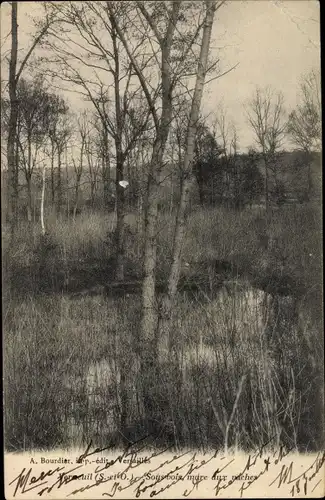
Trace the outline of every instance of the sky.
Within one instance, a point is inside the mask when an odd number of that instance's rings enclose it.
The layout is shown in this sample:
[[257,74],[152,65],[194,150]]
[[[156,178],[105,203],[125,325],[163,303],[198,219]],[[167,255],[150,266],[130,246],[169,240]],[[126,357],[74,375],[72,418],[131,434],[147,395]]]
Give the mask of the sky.
[[302,75],[314,68],[320,69],[320,13],[318,1],[290,0],[251,0],[247,1],[233,0],[219,10],[214,28],[214,35],[219,41],[220,46],[225,46],[220,55],[224,70],[238,64],[235,70],[212,83],[208,90],[203,109],[208,111],[216,103],[221,101],[238,128],[241,147],[245,148],[255,141],[246,121],[243,105],[249,101],[256,86],[264,87],[268,86],[283,92],[285,105],[290,111],[297,103],[299,82]]
[[[318,0],[229,0],[216,13],[211,45],[211,54],[217,54],[220,59],[220,68],[223,73],[237,64],[235,69],[222,77],[213,81],[206,86],[202,106],[203,115],[208,115],[216,111],[221,104],[226,111],[228,119],[236,125],[239,141],[240,150],[243,151],[254,144],[254,136],[247,123],[244,106],[250,100],[256,86],[262,87],[271,86],[274,90],[283,92],[286,109],[289,111],[297,105],[300,77],[311,70],[320,68],[320,9]],[[18,2],[19,44],[22,54],[26,53],[30,44],[30,35],[33,29],[29,16],[40,15],[41,7],[38,2]],[[10,37],[6,38],[10,30],[10,5],[3,3],[1,7],[1,46],[2,58],[10,43]],[[68,97],[74,108],[83,106],[78,97],[69,92]],[[6,72],[2,78],[7,79]]]

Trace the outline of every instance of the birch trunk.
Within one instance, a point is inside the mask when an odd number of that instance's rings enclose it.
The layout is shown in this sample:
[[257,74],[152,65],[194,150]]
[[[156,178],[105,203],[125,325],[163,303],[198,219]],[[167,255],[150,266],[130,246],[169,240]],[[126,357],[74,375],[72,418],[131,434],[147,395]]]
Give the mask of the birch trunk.
[[26,177],[27,185],[27,216],[28,222],[32,222],[32,187],[31,183],[32,171],[32,152],[31,135],[29,132],[27,135],[27,147],[28,151],[27,158]]
[[158,188],[157,190],[158,181],[154,175],[153,169],[162,162],[162,158],[164,145],[159,138],[155,142],[152,155],[150,173],[148,177],[144,218],[144,261],[143,268],[144,276],[142,290],[142,320],[141,324],[142,338],[145,345],[151,350],[154,346],[150,345],[154,335],[157,320],[155,304],[155,276],[157,252],[157,247],[156,232],[158,212]]
[[42,235],[45,236],[46,231],[45,227],[44,218],[44,209],[45,191],[45,180],[46,170],[44,165],[43,169],[42,186],[41,206],[41,221]]
[[153,147],[153,151],[150,165],[147,186],[145,209],[144,240],[144,276],[142,292],[142,320],[141,327],[143,342],[148,348],[152,356],[156,357],[158,346],[156,335],[157,331],[157,321],[158,319],[156,307],[155,292],[155,278],[157,254],[157,228],[158,208],[160,173],[163,161],[163,157],[165,149],[172,117],[172,104],[171,97],[167,95],[165,101],[162,114],[160,127],[158,131],[156,140]]
[[54,205],[55,197],[55,188],[54,169],[54,163],[55,147],[54,142],[51,138],[51,197],[52,205]]
[[181,191],[180,202],[178,208],[176,222],[173,245],[173,255],[172,264],[168,280],[168,290],[163,302],[163,306],[159,318],[159,331],[158,338],[159,344],[158,353],[160,362],[165,361],[169,353],[169,341],[171,321],[171,313],[177,289],[180,273],[182,248],[186,227],[186,211],[189,200],[189,196],[194,179],[192,171],[192,163],[194,155],[196,130],[198,121],[207,67],[210,42],[215,10],[215,1],[206,1],[207,7],[197,73],[195,89],[191,107],[189,124],[187,134],[186,149],[183,170],[185,174],[181,187]]
[[[168,132],[162,128],[154,144],[150,168],[147,185],[147,189],[145,202],[144,225],[144,247],[142,296],[141,337],[140,368],[142,388],[142,400],[147,424],[150,428],[150,422],[159,421],[160,416],[162,410],[159,405],[163,403],[156,398],[156,382],[160,375],[160,368],[157,362],[158,341],[157,336],[158,314],[156,299],[155,280],[156,282],[157,240],[158,200],[159,186],[159,182],[157,169],[157,165],[161,165]],[[169,110],[162,122],[163,127],[165,118],[167,124]]]

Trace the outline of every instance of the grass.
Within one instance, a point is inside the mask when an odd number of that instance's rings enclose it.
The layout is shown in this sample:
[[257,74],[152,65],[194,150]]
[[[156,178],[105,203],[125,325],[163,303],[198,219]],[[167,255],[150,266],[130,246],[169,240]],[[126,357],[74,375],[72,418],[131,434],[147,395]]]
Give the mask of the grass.
[[[219,209],[197,211],[190,216],[184,250],[184,261],[189,263],[185,271],[196,278],[202,272],[200,265],[213,259],[232,260],[248,275],[233,289],[223,291],[213,298],[205,291],[200,298],[180,293],[175,309],[173,331],[173,353],[163,369],[164,381],[157,380],[155,370],[151,378],[156,391],[157,407],[153,409],[152,424],[156,433],[160,430],[160,444],[178,447],[218,448],[233,447],[244,450],[257,446],[273,436],[276,442],[296,449],[310,451],[322,447],[322,356],[320,292],[321,241],[319,213],[308,207],[284,207],[275,213],[268,236],[276,242],[267,251],[263,245],[266,230],[260,213],[247,210],[239,214]],[[23,224],[18,232],[14,247],[10,246],[6,233],[3,238],[6,293],[4,300],[4,371],[6,448],[13,450],[77,446],[92,439],[100,446],[110,442],[118,447],[127,439],[137,439],[146,429],[142,397],[143,385],[138,366],[140,309],[140,301],[137,295],[126,297],[84,296],[73,299],[67,292],[66,282],[85,287],[111,280],[110,264],[113,253],[112,216],[96,213],[85,213],[75,220],[48,220],[49,233],[47,251],[40,243],[39,228],[33,227],[28,234]],[[252,290],[248,278],[252,272],[267,277],[273,273],[289,274],[303,283],[308,293],[297,298],[271,297],[262,291]],[[158,276],[165,277],[170,262],[173,222],[170,215],[162,215],[159,221],[158,246]],[[129,233],[127,249],[127,274],[138,276],[141,271],[141,238],[136,233],[135,216],[128,214]]]
[[[230,260],[246,271],[265,276],[275,273],[282,273],[292,276],[299,282],[303,282],[308,290],[319,286],[321,270],[321,236],[320,229],[321,217],[319,211],[309,206],[284,206],[273,214],[272,224],[267,232],[263,214],[259,210],[255,212],[249,209],[236,213],[221,208],[199,210],[190,215],[183,252],[184,262],[189,262],[194,273],[197,262],[218,259]],[[7,232],[3,234],[3,253],[6,267],[10,268],[12,277],[19,276],[19,285],[15,288],[21,288],[25,276],[26,286],[32,283],[31,292],[34,292],[42,278],[38,275],[40,262],[46,269],[46,274],[52,278],[50,288],[58,280],[58,286],[62,288],[72,280],[82,281],[78,273],[90,269],[92,274],[103,274],[103,279],[99,278],[98,284],[111,278],[107,265],[114,253],[113,226],[114,228],[113,214],[86,212],[75,219],[49,219],[48,224],[48,243],[45,253],[41,243],[40,227],[33,226],[26,231],[26,226],[23,222],[18,230],[13,249]],[[170,215],[161,214],[158,225],[158,279],[167,275],[171,259],[174,218]],[[137,276],[141,275],[142,240],[141,235],[136,235],[136,216],[128,213],[126,220],[129,227],[127,242],[127,274]],[[266,235],[274,244],[269,248],[265,247]],[[91,279],[91,283],[97,280]]]
[[[104,445],[109,439],[120,445],[124,435],[135,439],[143,429],[143,410],[138,400],[141,396],[141,381],[138,377],[136,358],[137,333],[135,319],[139,311],[137,300],[133,297],[113,301],[104,297],[92,297],[71,300],[65,297],[55,296],[26,301],[17,305],[5,319],[6,339],[4,349],[6,444],[11,449],[23,449],[79,445],[92,439],[99,445]],[[234,326],[242,320],[236,314],[240,303],[199,304],[195,306],[183,297],[179,304],[174,327],[175,353],[165,368],[165,381],[157,386],[165,408],[160,424],[164,426],[164,439],[178,446],[193,446],[205,449],[209,446],[223,447],[227,428],[241,380],[245,379],[228,438],[229,445],[244,449],[261,444],[273,434],[278,443],[309,450],[321,445],[317,401],[317,392],[321,386],[319,348],[316,331],[309,326],[304,333],[301,325],[290,325],[284,335],[283,330],[273,345],[267,344],[263,335],[252,325],[246,325],[245,333]],[[121,390],[126,391],[127,419],[124,428],[121,424]],[[96,370],[96,363],[102,362],[102,368],[97,369],[99,380],[90,380]],[[71,419],[77,428],[72,432]]]

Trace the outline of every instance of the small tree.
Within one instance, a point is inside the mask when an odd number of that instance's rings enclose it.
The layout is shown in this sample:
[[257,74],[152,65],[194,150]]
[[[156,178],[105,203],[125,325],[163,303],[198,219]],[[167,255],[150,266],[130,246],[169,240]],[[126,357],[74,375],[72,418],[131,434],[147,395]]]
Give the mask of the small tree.
[[310,197],[312,190],[312,180],[311,171],[312,155],[313,151],[320,151],[321,147],[321,116],[320,93],[320,76],[319,72],[313,71],[303,77],[300,84],[300,101],[295,110],[290,113],[287,127],[287,131],[293,143],[306,154],[307,172],[308,196]]
[[35,49],[56,19],[54,15],[49,15],[46,9],[42,25],[35,34],[31,45],[20,63],[19,64],[18,45],[18,2],[11,2],[12,13],[11,16],[11,50],[9,62],[9,99],[10,107],[8,125],[7,152],[8,172],[8,194],[7,215],[11,227],[12,235],[16,226],[17,216],[18,184],[18,167],[17,156],[18,152],[17,141],[17,129],[19,110],[19,102],[17,96],[17,89],[21,76]]
[[223,105],[219,105],[213,125],[215,135],[221,151],[221,156],[219,160],[219,167],[220,175],[218,180],[217,178],[217,186],[222,189],[220,199],[224,203],[225,201],[228,207],[231,200],[233,201],[232,206],[236,209],[241,206],[240,193],[240,165],[238,159],[238,137],[236,127],[227,118],[226,110],[224,109]]
[[261,151],[264,162],[265,170],[265,204],[267,219],[270,220],[269,193],[269,178],[271,165],[274,165],[276,154],[281,148],[285,134],[286,124],[284,114],[284,99],[281,92],[275,93],[269,88],[263,89],[256,88],[254,95],[249,104],[247,111],[247,119],[255,135],[255,139],[258,146]]
[[[131,31],[127,23],[126,12],[132,10],[134,19],[134,7],[127,2],[116,6],[114,2],[66,2],[58,4],[50,2],[48,8],[59,20],[63,30],[58,34],[57,30],[49,31],[46,43],[48,49],[55,54],[56,66],[52,63],[46,71],[57,79],[73,84],[77,91],[92,103],[102,123],[103,131],[103,152],[105,189],[107,193],[110,157],[107,148],[109,135],[114,145],[116,208],[116,255],[115,278],[119,281],[124,280],[124,269],[126,238],[126,228],[125,219],[126,215],[125,190],[121,184],[125,179],[125,169],[129,157],[137,141],[146,128],[150,112],[147,108],[137,128],[127,129],[127,116],[133,100],[138,94],[139,84],[135,87],[134,71],[117,33],[117,24],[124,32]],[[133,58],[138,52],[146,37],[142,36],[141,42],[132,52]],[[109,95],[112,89],[113,96]]]
[[20,166],[24,173],[27,189],[27,209],[28,221],[31,221],[32,213],[32,177],[40,152],[44,145],[47,137],[50,112],[50,96],[44,87],[44,83],[41,78],[37,78],[33,81],[28,81],[22,78],[17,87],[17,94],[18,110],[17,121],[19,125],[17,137],[21,161]]
[[258,201],[263,193],[264,180],[262,175],[258,167],[259,155],[253,150],[249,150],[248,154],[243,156],[243,165],[241,173],[241,182],[240,197],[243,204],[248,203],[251,207],[254,201]]
[[[50,110],[48,117],[48,135],[50,142],[50,153],[49,153],[51,165],[51,201],[54,206],[56,192],[55,171],[55,160],[56,156],[61,163],[62,148],[61,137],[67,137],[69,128],[67,121],[67,116],[69,109],[64,100],[59,96],[51,93],[49,102]],[[61,164],[60,162],[58,176],[61,174]],[[59,188],[61,188],[61,179],[58,180]]]
[[[221,200],[224,190],[223,179],[224,175],[222,162],[219,161],[219,158],[222,153],[222,149],[218,145],[214,134],[202,123],[198,125],[195,146],[195,161],[193,165],[193,169],[198,186],[199,191],[199,195],[201,206],[205,203],[207,197],[211,204],[218,198],[217,194]],[[212,187],[216,186],[216,192]]]

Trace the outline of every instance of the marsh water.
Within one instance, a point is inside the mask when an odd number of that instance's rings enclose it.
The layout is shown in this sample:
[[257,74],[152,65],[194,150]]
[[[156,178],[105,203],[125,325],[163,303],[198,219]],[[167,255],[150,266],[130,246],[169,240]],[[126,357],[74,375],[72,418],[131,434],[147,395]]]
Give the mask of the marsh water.
[[[178,316],[176,321],[179,334],[175,337],[170,356],[170,363],[174,368],[185,395],[193,395],[197,388],[197,376],[209,380],[224,370],[230,373],[238,367],[238,360],[248,372],[253,366],[258,376],[266,378],[270,374],[270,370],[276,370],[276,361],[274,355],[268,353],[277,346],[281,351],[286,345],[289,350],[290,336],[296,336],[296,332],[302,328],[298,302],[295,297],[288,295],[274,295],[253,286],[249,282],[238,281],[225,283],[210,297],[205,290],[190,296],[190,306],[185,313]],[[127,418],[132,438],[132,424],[144,414],[139,397],[138,377],[139,371],[139,360],[136,354],[129,356],[127,366],[122,354],[118,354],[119,346],[115,345],[109,354],[101,357],[66,376],[63,383],[69,394],[70,407],[67,412],[63,432],[66,440],[74,445],[80,445],[92,439],[100,443],[108,436],[121,434],[121,416],[124,403],[129,409]],[[185,295],[179,297],[180,303],[183,299],[189,305],[189,297]]]

